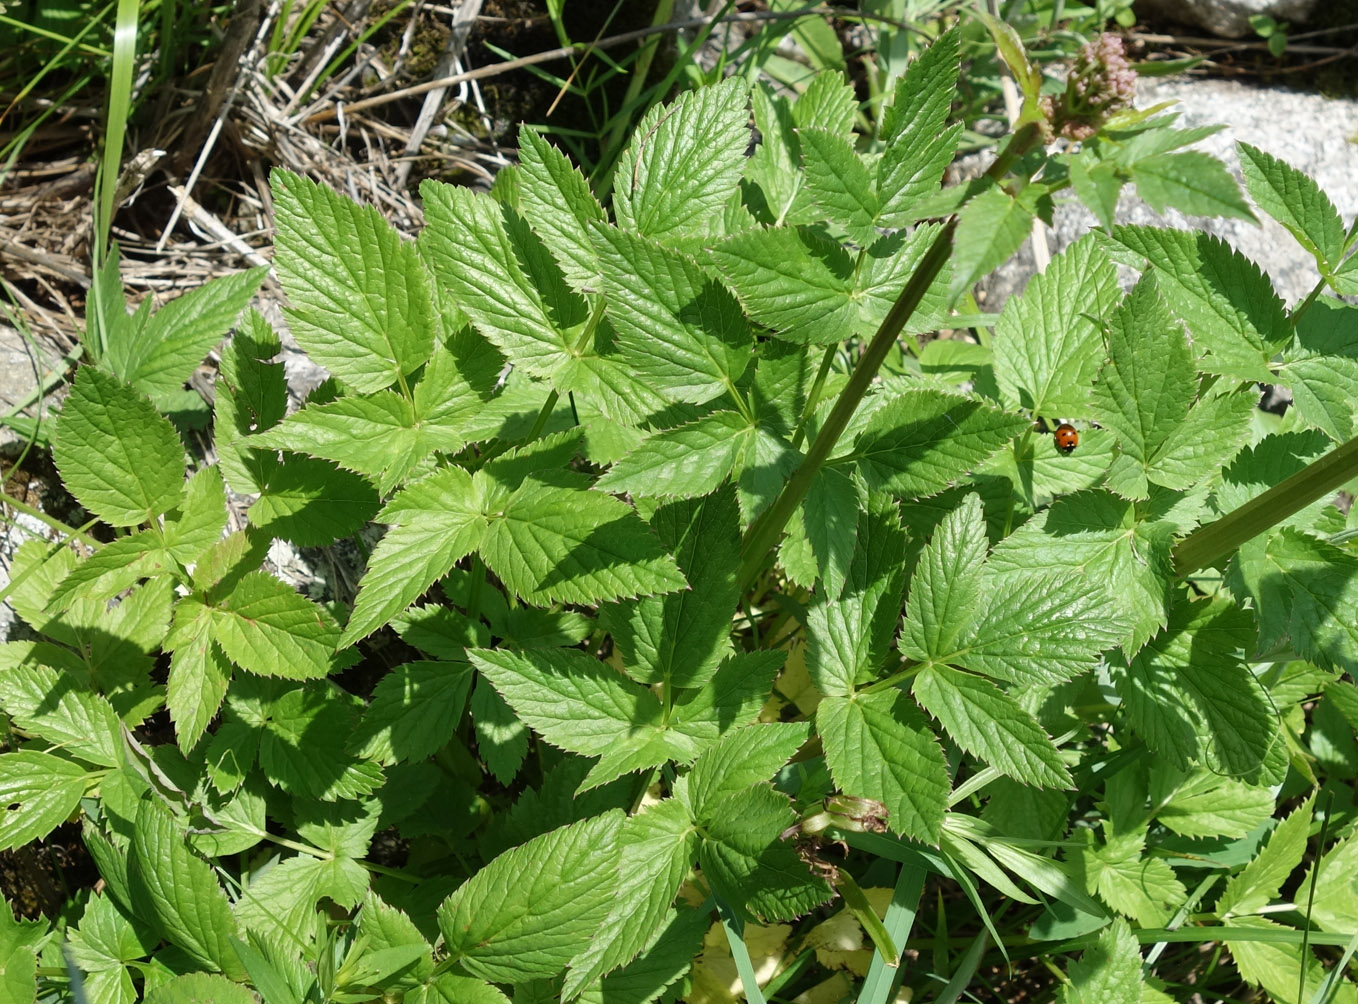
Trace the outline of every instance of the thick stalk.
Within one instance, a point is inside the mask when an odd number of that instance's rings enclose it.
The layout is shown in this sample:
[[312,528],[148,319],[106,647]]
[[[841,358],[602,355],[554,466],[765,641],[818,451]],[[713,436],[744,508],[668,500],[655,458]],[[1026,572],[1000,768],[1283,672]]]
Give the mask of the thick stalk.
[[1184,576],[1208,566],[1229,555],[1242,544],[1352,480],[1358,476],[1358,438],[1355,438],[1216,521],[1200,528],[1184,538],[1174,550],[1174,563],[1177,574]]
[[956,221],[951,219],[939,232],[904,289],[872,339],[803,461],[773,504],[749,529],[742,544],[742,560],[738,581],[742,593],[750,587],[786,524],[807,493],[815,476],[829,457],[901,332],[948,261],[952,252]]

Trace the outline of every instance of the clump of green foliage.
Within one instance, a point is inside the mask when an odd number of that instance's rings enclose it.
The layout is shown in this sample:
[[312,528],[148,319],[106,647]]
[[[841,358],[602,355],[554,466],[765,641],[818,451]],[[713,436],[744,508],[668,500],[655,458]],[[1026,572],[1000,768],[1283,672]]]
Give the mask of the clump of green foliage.
[[[491,194],[426,182],[427,228],[409,242],[368,209],[287,171],[274,172],[277,259],[293,337],[334,378],[288,415],[277,333],[249,312],[223,355],[214,410],[216,463],[190,465],[171,420],[182,378],[243,308],[263,276],[248,272],[111,327],[65,403],[52,450],[68,490],[114,535],[93,550],[29,543],[16,556],[10,600],[39,638],[0,648],[0,695],[13,743],[0,759],[0,846],[20,847],[76,816],[104,882],[55,927],[0,922],[12,987],[97,1001],[322,1001],[721,1000],[697,954],[715,921],[750,1000],[789,999],[831,977],[862,1001],[960,992],[977,974],[990,935],[1010,959],[1051,954],[1063,1001],[1169,1001],[1188,963],[1167,944],[1224,942],[1233,962],[1212,972],[1290,1001],[1355,990],[1316,956],[1354,930],[1349,808],[1325,809],[1332,833],[1311,846],[1319,763],[1333,767],[1358,723],[1358,567],[1355,518],[1331,502],[1355,472],[1356,309],[1330,294],[1358,292],[1355,237],[1313,181],[1242,143],[1249,194],[1317,260],[1316,294],[1289,308],[1255,264],[1203,232],[1113,224],[1111,207],[1127,182],[1153,205],[1252,219],[1236,183],[1164,110],[1106,112],[1081,148],[1047,153],[1040,77],[1004,24],[987,22],[1024,96],[1023,111],[984,178],[941,189],[962,130],[949,122],[960,64],[959,32],[942,35],[897,81],[873,156],[854,147],[855,94],[839,76],[820,75],[793,101],[733,77],[647,112],[619,159],[607,209],[565,156],[531,130]],[[958,324],[954,308],[1070,189],[1107,224],[1065,250],[973,341],[915,338]],[[261,567],[274,539],[312,547],[352,536],[383,525],[351,606],[303,597]],[[902,964],[902,951],[937,942],[914,927],[927,877],[954,882],[975,914],[972,947]],[[813,925],[843,907],[872,954],[851,982],[814,951]],[[761,989],[748,951],[747,924],[791,921],[796,960]],[[1256,412],[1259,381],[1289,386],[1297,404],[1281,421]],[[227,533],[227,489],[254,498],[242,527]],[[1073,422],[1080,445],[1066,454],[1039,428]],[[891,889],[884,917],[864,889]],[[1124,294],[1118,264],[1140,275]]]

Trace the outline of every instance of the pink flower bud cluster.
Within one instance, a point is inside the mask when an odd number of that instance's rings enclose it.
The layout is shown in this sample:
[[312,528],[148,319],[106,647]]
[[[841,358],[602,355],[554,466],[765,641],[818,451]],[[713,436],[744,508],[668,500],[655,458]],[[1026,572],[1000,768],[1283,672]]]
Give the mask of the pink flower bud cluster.
[[1120,109],[1131,107],[1135,94],[1136,74],[1128,62],[1121,37],[1105,33],[1096,40],[1083,46],[1069,74],[1065,93],[1055,100],[1049,97],[1043,99],[1043,109],[1054,133],[1073,140],[1084,140],[1094,135],[1109,116]]

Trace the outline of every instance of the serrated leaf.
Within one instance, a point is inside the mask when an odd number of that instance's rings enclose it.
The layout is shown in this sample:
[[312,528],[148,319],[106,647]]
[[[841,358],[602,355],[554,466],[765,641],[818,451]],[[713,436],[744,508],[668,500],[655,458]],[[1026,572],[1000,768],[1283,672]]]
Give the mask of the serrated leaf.
[[70,816],[85,793],[89,780],[85,767],[43,752],[23,750],[0,755],[0,850],[12,850],[43,838]]
[[620,228],[672,245],[713,234],[713,223],[739,182],[749,141],[747,101],[748,84],[737,75],[717,84],[685,92],[668,105],[654,105],[633,128],[629,144],[620,155],[614,174],[614,209]]
[[508,785],[517,774],[527,753],[529,731],[486,678],[480,677],[472,694],[471,706],[478,750],[488,769],[501,784]]
[[1233,778],[1225,777],[1204,769],[1186,777],[1165,767],[1152,775],[1152,805],[1157,806],[1155,818],[1175,832],[1190,837],[1243,837],[1270,817],[1274,808],[1271,788],[1248,785]]
[[436,326],[429,279],[414,243],[404,240],[373,206],[359,206],[331,190],[285,170],[275,169],[271,175],[274,197],[277,254],[274,264],[292,307],[287,313],[292,333],[311,358],[359,393],[373,393],[394,384],[423,364],[432,352]]
[[275,427],[251,438],[248,442],[251,446],[286,450],[332,461],[349,470],[372,477],[384,493],[395,487],[428,452],[421,430],[417,428],[413,404],[409,399],[389,390],[366,396],[342,398],[324,405],[307,405]]
[[1236,595],[1253,597],[1260,624],[1260,646],[1269,646],[1288,640],[1299,655],[1319,666],[1358,673],[1358,577],[1358,557],[1339,547],[1284,526],[1236,557],[1229,580]]
[[914,61],[896,83],[892,103],[883,111],[882,134],[885,149],[878,166],[878,182],[887,218],[900,217],[889,225],[898,226],[910,221],[906,214],[913,204],[935,190],[956,146],[956,132],[946,126],[955,94],[960,55],[960,31],[954,30],[941,36]]
[[514,709],[519,718],[553,744],[590,757],[603,754],[619,744],[633,746],[664,729],[660,702],[651,691],[629,680],[589,654],[579,650],[536,650],[521,652],[491,649],[469,650],[468,658]]
[[420,760],[433,754],[451,739],[461,721],[470,687],[471,673],[465,664],[446,662],[413,662],[397,667],[386,675],[373,691],[372,701],[359,726],[349,741],[349,748],[360,756],[386,765],[407,760]]
[[201,1002],[213,1004],[252,1004],[256,998],[249,989],[222,976],[208,973],[191,973],[173,977],[146,992],[146,1004],[184,1004]]
[[[176,736],[180,750],[186,753],[196,745],[220,706],[232,677],[232,666],[213,637],[210,608],[184,600],[176,607],[176,626],[166,645],[172,652],[166,686],[166,706],[175,725]],[[199,613],[191,624],[184,622],[192,613]]]
[[121,724],[117,714],[107,700],[84,686],[73,676],[33,661],[27,661],[0,669],[0,705],[20,731],[43,738],[55,747],[64,748],[90,763],[111,767],[121,765]]
[[742,917],[749,913],[765,921],[802,916],[830,898],[832,891],[824,879],[813,874],[792,845],[779,837],[796,819],[787,796],[764,784],[729,796],[711,807],[698,855],[705,877]]
[[260,715],[263,719],[259,742],[259,764],[268,779],[293,794],[329,802],[339,799],[355,799],[369,794],[383,783],[382,771],[375,763],[357,760],[344,749],[356,723],[356,709],[352,699],[338,694],[321,684],[287,691],[265,705]]
[[603,221],[607,218],[584,177],[569,159],[534,130],[524,126],[519,133],[521,181],[520,204],[524,214],[557,260],[567,281],[580,291],[584,287],[597,287],[599,272],[596,253],[588,233],[591,221]]
[[1233,914],[1245,915],[1258,911],[1277,897],[1284,883],[1301,863],[1306,852],[1314,802],[1314,795],[1294,810],[1274,828],[1263,848],[1240,872],[1230,878],[1215,906],[1216,915],[1224,920]]
[[1012,698],[990,681],[945,667],[926,667],[914,679],[911,692],[924,708],[939,721],[960,747],[987,762],[998,771],[1021,782],[1041,787],[1067,788],[1071,783],[1070,775],[1055,746],[1037,721]]
[[1220,160],[1208,154],[1196,151],[1161,154],[1139,160],[1131,166],[1131,175],[1140,197],[1159,214],[1171,207],[1189,215],[1235,218],[1255,222],[1255,217],[1242,197],[1237,184]]
[[[1101,490],[1078,493],[1059,499],[998,544],[991,556],[987,571],[993,576],[1024,575],[1038,567],[1084,583],[1089,594],[1107,594],[1119,622],[1126,625],[1127,633],[1118,643],[1127,651],[1135,651],[1166,623],[1170,585],[1174,578],[1170,557],[1174,534],[1183,530],[1169,520],[1155,520],[1153,512],[1139,512],[1137,504]],[[1108,583],[1116,583],[1116,589],[1107,590]]]
[[67,490],[89,511],[114,526],[130,526],[148,522],[178,505],[184,489],[184,450],[172,426],[142,394],[93,366],[80,367],[53,433],[53,456]]
[[1128,627],[1116,617],[1106,589],[1092,590],[1090,584],[1048,572],[1020,576],[1003,574],[987,567],[982,580],[983,600],[980,611],[959,640],[957,653],[946,661],[1019,685],[1050,685],[1078,677],[1092,669],[1100,653],[1116,644]]
[[190,851],[175,820],[154,799],[140,802],[132,840],[129,873],[134,901],[152,919],[162,935],[200,965],[236,980],[245,980],[245,972],[230,942],[238,930],[225,896],[209,866]]
[[735,558],[739,549],[739,516],[730,490],[705,499],[674,503],[658,509],[650,522],[664,548],[673,556],[691,588],[600,609],[600,621],[609,631],[624,660],[625,669],[632,678],[647,685],[666,681],[673,687],[690,688],[704,685],[730,650],[731,621],[738,599],[735,581]]
[[870,798],[886,806],[889,813],[887,822],[893,832],[929,844],[937,845],[951,785],[942,750],[923,716],[904,693],[895,690],[825,698],[817,708],[815,724],[824,744],[826,759],[836,783],[846,795]]
[[592,229],[607,294],[607,313],[618,333],[617,348],[622,360],[635,375],[645,378],[670,400],[701,404],[729,391],[750,362],[753,336],[737,301],[725,287],[705,275],[693,260],[646,238],[614,228],[597,225]]
[[391,528],[374,550],[360,586],[352,614],[338,645],[348,646],[372,633],[409,605],[452,568],[453,564],[480,546],[486,532],[486,522],[482,513],[483,493],[463,469],[449,466],[404,488],[376,517],[378,521],[389,523]]
[[1280,370],[1278,380],[1292,392],[1297,414],[1305,424],[1322,430],[1334,441],[1341,444],[1353,437],[1356,425],[1354,408],[1358,406],[1358,360],[1338,355],[1326,355],[1303,358],[1288,362]]
[[[1342,980],[1337,983],[1337,991],[1332,996],[1324,988],[1328,986],[1332,973],[1310,952],[1303,961],[1301,946],[1295,942],[1295,930],[1264,917],[1235,917],[1227,928],[1223,939],[1244,980],[1260,987],[1266,997],[1278,1001],[1296,1000],[1308,1002],[1328,999],[1349,1004],[1356,996],[1351,982]],[[1229,933],[1232,928],[1242,930],[1242,936],[1233,939]],[[1259,940],[1260,935],[1274,935],[1268,941]]]
[[267,268],[256,268],[236,273],[218,276],[170,301],[150,316],[134,339],[110,339],[104,361],[110,371],[159,403],[179,391],[214,345],[227,333],[266,277]]
[[267,362],[281,350],[280,340],[264,318],[255,311],[250,311],[227,347],[223,349],[215,387],[214,422],[214,442],[222,472],[233,489],[241,493],[256,493],[278,460],[269,452],[252,450],[244,441],[252,434],[272,427],[284,418],[287,402],[286,381],[283,364]]
[[427,180],[420,186],[429,223],[419,237],[420,249],[429,260],[439,281],[451,291],[459,307],[469,316],[478,330],[516,364],[535,376],[550,377],[571,358],[577,330],[587,319],[587,302],[566,285],[560,268],[515,210],[467,188]]
[[494,982],[518,983],[537,978],[550,978],[561,972],[572,958],[587,947],[606,916],[619,887],[616,847],[624,815],[616,811],[556,829],[506,852],[481,869],[438,907],[438,920],[449,956],[472,974]]
[[262,676],[279,676],[295,680],[323,677],[330,672],[340,630],[328,611],[295,592],[292,588],[261,570],[243,576],[212,611],[212,634],[228,657],[243,669]]
[[380,506],[377,494],[366,479],[337,468],[327,461],[295,456],[282,464],[270,474],[249,514],[251,525],[268,536],[282,538],[303,547],[326,547],[361,530],[376,514]]
[[1126,672],[1116,671],[1112,675],[1133,727],[1164,760],[1183,770],[1194,760],[1210,763],[1215,769],[1244,778],[1258,771],[1275,739],[1279,727],[1270,700],[1243,660],[1253,648],[1253,625],[1249,616],[1225,600],[1191,603],[1181,598],[1172,612],[1168,627],[1131,660]]
[[619,872],[621,879],[616,899],[597,935],[581,953],[573,958],[561,993],[564,1001],[592,981],[626,963],[641,952],[665,918],[684,878],[690,873],[697,848],[697,834],[681,802],[669,798],[624,821],[620,835]]
[[851,455],[871,488],[914,499],[940,492],[1028,427],[1028,420],[1008,414],[975,399],[927,390],[909,390],[893,398],[876,410],[855,443]]
[[1000,187],[992,186],[968,200],[959,212],[952,261],[953,272],[950,288],[951,299],[956,300],[966,293],[972,285],[1014,254],[1031,232],[1035,216],[1032,208]]
[[1314,255],[1323,273],[1331,274],[1340,263],[1345,247],[1345,227],[1333,203],[1312,178],[1287,163],[1248,143],[1236,143],[1247,188],[1257,204],[1293,235],[1304,248]]
[[817,473],[799,510],[799,516],[817,568],[817,576],[823,584],[826,595],[840,596],[854,559],[860,514],[866,509],[867,499],[860,482],[847,472],[835,467],[822,467]]
[[1052,259],[1046,270],[1030,280],[1022,295],[1008,299],[996,325],[993,342],[997,380],[1006,406],[1021,407],[1036,416],[1051,417],[1083,414],[1104,348],[1101,321],[1107,317],[1118,297],[1116,269],[1091,237],[1077,242]]
[[587,603],[685,588],[687,584],[673,559],[662,551],[658,541],[632,508],[603,493],[556,487],[529,481],[508,498],[491,523],[479,547],[484,561],[512,591],[529,603],[573,602]]
[[1125,919],[1116,918],[1111,926],[1101,932],[1095,945],[1086,949],[1079,960],[1071,964],[1069,971],[1070,984],[1063,989],[1062,1004],[1140,1004],[1142,985],[1142,959],[1139,945]]
[[694,818],[704,825],[715,820],[715,808],[727,799],[768,780],[806,741],[809,735],[809,723],[755,724],[733,731],[705,750],[695,763],[687,778],[687,801]]
[[872,679],[886,658],[900,621],[906,540],[895,503],[878,495],[858,521],[856,553],[841,593],[836,598],[822,597],[809,609],[807,617],[807,669],[821,693],[832,695],[850,695],[857,684]]
[[1271,382],[1270,362],[1272,355],[1292,338],[1291,326],[1282,303],[1269,280],[1254,263],[1216,237],[1205,233],[1120,225],[1105,245],[1119,261],[1139,267],[1148,260],[1157,272],[1159,291],[1192,333],[1196,352],[1207,354],[1199,362],[1200,369],[1246,379]]
[[726,480],[745,446],[745,439],[755,431],[747,420],[733,411],[717,411],[687,424],[653,434],[614,465],[594,486],[600,490],[644,497],[689,498],[710,494]]
[[982,569],[986,559],[988,543],[979,497],[968,493],[961,505],[945,517],[921,555],[911,582],[901,646],[902,654],[921,661],[945,658],[957,651],[958,643],[978,615],[981,605]]
[[684,691],[674,704],[668,726],[673,731],[698,741],[696,746],[703,746],[755,721],[766,702],[775,676],[784,664],[785,652],[763,650],[749,653],[735,653],[724,660],[710,679],[697,688]]
[[804,127],[797,131],[803,157],[805,185],[808,193],[828,219],[860,246],[871,244],[877,235],[876,223],[880,208],[873,177],[847,138],[822,129]]

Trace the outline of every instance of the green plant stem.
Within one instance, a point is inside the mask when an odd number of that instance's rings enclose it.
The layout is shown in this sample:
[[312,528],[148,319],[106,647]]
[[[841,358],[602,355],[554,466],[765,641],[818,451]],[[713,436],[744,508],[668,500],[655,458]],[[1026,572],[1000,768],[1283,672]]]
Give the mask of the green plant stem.
[[890,934],[875,913],[865,894],[847,870],[841,867],[837,871],[836,888],[853,914],[873,943],[877,954],[881,955],[886,961],[887,965],[893,968],[899,964],[900,952]]
[[827,345],[817,373],[809,392],[792,441],[793,449],[799,449],[805,437],[807,423],[814,412],[838,348],[838,344]]
[[731,907],[722,897],[716,895],[715,900],[728,941],[734,963],[744,991],[745,998],[749,1004],[766,1004],[766,1000],[758,984],[757,979],[748,950],[743,938],[743,926]]
[[790,517],[807,494],[814,478],[830,455],[906,324],[951,256],[956,223],[954,218],[943,226],[863,354],[803,461],[773,504],[749,529],[742,544],[738,588],[743,594],[754,581]]
[[1181,577],[1214,564],[1232,553],[1242,544],[1352,480],[1358,476],[1358,438],[1354,438],[1285,480],[1214,522],[1200,528],[1183,539],[1174,550],[1173,558],[1176,573]]

